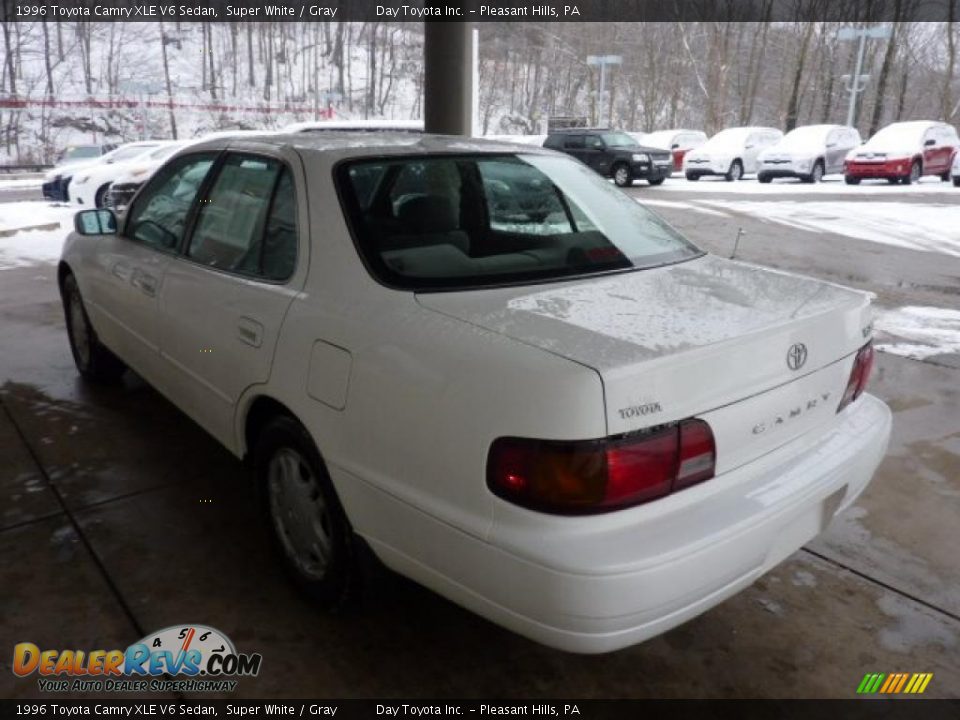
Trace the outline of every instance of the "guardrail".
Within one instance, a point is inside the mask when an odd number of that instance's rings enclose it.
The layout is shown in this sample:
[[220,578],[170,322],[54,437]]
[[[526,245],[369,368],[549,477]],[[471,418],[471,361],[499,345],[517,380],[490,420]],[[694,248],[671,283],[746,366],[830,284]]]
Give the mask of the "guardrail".
[[0,174],[27,173],[34,173],[46,171],[52,167],[52,165],[46,164],[16,164],[14,165],[0,165]]

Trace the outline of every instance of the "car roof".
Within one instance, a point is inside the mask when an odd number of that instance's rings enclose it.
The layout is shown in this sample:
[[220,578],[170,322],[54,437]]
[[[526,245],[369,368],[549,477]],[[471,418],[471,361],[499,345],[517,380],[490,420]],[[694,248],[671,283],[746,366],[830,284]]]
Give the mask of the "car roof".
[[563,134],[578,133],[601,132],[627,132],[617,130],[607,127],[582,127],[578,128],[562,128],[551,131],[549,134]]
[[345,158],[372,157],[387,155],[518,152],[552,155],[557,153],[532,145],[459,136],[431,134],[417,134],[406,132],[330,131],[321,133],[266,133],[260,135],[217,138],[190,144],[191,151],[202,149],[248,148],[253,149],[259,146],[288,147],[301,152],[323,153],[333,162]]

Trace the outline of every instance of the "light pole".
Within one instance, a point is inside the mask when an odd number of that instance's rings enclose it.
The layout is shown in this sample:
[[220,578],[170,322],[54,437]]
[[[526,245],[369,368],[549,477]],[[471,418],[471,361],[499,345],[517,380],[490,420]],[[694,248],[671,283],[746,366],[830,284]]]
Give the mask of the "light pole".
[[600,106],[598,114],[598,125],[603,128],[603,113],[605,89],[606,66],[611,65],[618,65],[622,63],[622,56],[616,55],[607,55],[605,56],[587,56],[586,61],[587,65],[594,66],[599,65],[600,71],[599,102]]
[[891,28],[883,26],[852,28],[841,28],[837,34],[837,39],[842,41],[858,39],[859,43],[855,66],[854,75],[842,75],[847,90],[850,95],[846,126],[853,126],[855,118],[858,95],[864,91],[870,78],[870,74],[862,74],[865,47],[867,38],[888,38],[891,34]]

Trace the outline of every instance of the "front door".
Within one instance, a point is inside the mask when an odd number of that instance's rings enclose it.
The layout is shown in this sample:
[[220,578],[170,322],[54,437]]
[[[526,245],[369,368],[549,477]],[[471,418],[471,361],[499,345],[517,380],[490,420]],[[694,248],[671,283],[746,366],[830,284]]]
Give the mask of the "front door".
[[104,250],[98,254],[100,264],[92,273],[91,304],[95,306],[96,324],[106,344],[113,349],[130,365],[154,384],[164,389],[160,372],[158,297],[162,290],[171,257],[177,252],[197,190],[212,165],[216,154],[206,153],[182,157],[163,167],[138,195],[126,218],[121,234],[104,238]]

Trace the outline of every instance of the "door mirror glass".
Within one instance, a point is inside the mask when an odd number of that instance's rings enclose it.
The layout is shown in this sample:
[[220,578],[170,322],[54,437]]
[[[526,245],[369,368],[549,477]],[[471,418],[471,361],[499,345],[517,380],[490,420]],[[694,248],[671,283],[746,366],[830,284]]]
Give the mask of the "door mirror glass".
[[934,146],[936,143],[935,139],[931,138],[930,138],[925,141],[924,145],[928,147],[930,146]]
[[76,232],[81,235],[87,236],[113,234],[117,232],[117,225],[116,218],[112,210],[106,209],[99,209],[95,210],[86,210],[79,212],[75,215],[74,222]]

